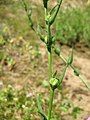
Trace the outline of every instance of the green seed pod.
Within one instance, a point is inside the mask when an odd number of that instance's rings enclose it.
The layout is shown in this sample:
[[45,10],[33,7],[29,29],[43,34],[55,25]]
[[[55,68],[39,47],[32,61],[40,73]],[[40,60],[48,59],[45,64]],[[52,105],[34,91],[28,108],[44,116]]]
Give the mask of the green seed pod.
[[58,79],[56,78],[51,78],[49,82],[51,86],[51,87],[53,90],[57,88],[58,86]]
[[73,50],[67,61],[67,64],[70,65],[72,64],[73,60]]
[[57,46],[57,49],[56,47],[54,51],[59,57],[60,55],[60,50]]
[[57,2],[58,2],[56,6],[51,10],[51,18],[49,19],[49,23],[51,26],[54,22],[58,13],[61,6],[62,0],[58,0]]
[[52,44],[55,44],[56,38],[55,36],[52,36]]
[[81,75],[80,74],[78,70],[76,69],[74,69],[74,74],[77,76]]

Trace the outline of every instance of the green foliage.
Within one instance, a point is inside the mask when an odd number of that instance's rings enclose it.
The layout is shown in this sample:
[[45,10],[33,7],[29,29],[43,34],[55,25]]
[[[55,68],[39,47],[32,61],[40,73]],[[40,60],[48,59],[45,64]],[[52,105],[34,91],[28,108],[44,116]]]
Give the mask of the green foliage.
[[76,119],[78,114],[80,114],[83,110],[82,109],[78,107],[74,107],[71,114],[72,114],[72,116]]
[[[18,36],[23,36],[21,35],[26,36],[28,36],[30,32],[29,28],[26,22],[27,18],[27,17],[24,13],[22,17],[19,15],[23,13],[22,9],[21,8],[21,2],[19,1],[14,1],[16,2],[10,5],[2,6],[0,6],[0,35],[4,36],[2,35],[3,33],[3,29],[7,27],[8,31],[7,29],[6,32],[4,32],[5,39],[9,39],[11,37],[10,34],[14,37],[15,35],[15,37]],[[13,0],[9,0],[11,1]]]
[[6,24],[0,24],[0,46],[1,46],[5,45],[8,41],[10,39],[11,35],[9,28]]
[[8,55],[9,56],[6,56],[5,60],[8,66],[10,67],[14,65],[15,63],[15,62],[12,56]]
[[13,3],[15,1],[13,0],[0,0],[0,6],[3,5],[9,5]]
[[3,60],[4,56],[4,52],[2,51],[0,51],[0,62]]
[[89,46],[90,46],[90,25],[89,27],[90,21],[90,8],[88,5],[86,8],[82,9],[77,8],[75,9],[69,9],[65,11],[61,11],[60,14],[60,18],[59,16],[56,23],[57,39],[59,39],[61,43],[70,45],[74,45],[76,43],[80,41],[82,41]]
[[89,47],[90,47],[90,5],[86,7],[83,13],[83,19],[84,17],[83,24],[83,38]]
[[71,114],[72,118],[77,119],[78,115],[82,113],[81,112],[84,110],[82,109],[81,108],[74,105],[73,103],[74,102],[66,98],[64,98],[61,103],[60,106],[60,108],[62,112]]
[[72,106],[73,105],[69,102],[71,101],[65,100],[64,99],[60,105],[60,107],[61,111],[66,112],[70,111],[69,110]]
[[3,46],[5,43],[5,39],[4,41],[3,36],[0,36],[0,46]]
[[7,85],[9,86],[1,90],[0,91],[0,120],[30,120],[34,119],[32,115],[30,114],[36,111],[35,106],[34,108],[32,107],[36,105],[35,104],[33,97],[32,99],[32,96],[27,95],[29,94],[27,90],[23,89],[19,90],[14,89],[11,85]]

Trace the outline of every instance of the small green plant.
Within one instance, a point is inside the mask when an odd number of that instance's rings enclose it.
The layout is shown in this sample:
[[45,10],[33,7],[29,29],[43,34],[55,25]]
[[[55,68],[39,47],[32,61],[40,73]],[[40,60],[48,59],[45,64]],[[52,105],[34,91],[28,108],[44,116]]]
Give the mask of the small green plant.
[[11,0],[13,1],[9,0],[0,0],[0,7],[2,5],[6,5],[11,4],[15,1]]
[[[38,111],[41,115],[41,118],[43,118],[43,120],[50,120],[55,119],[52,116],[52,111],[54,98],[55,90],[58,89],[61,91],[62,91],[62,86],[65,75],[66,72],[68,67],[71,67],[73,70],[75,75],[80,78],[85,85],[86,87],[90,89],[86,81],[84,81],[77,69],[73,66],[73,49],[72,52],[67,59],[62,56],[61,51],[58,47],[57,49],[55,42],[56,42],[56,33],[54,36],[52,33],[51,27],[55,21],[57,15],[61,6],[61,4],[63,0],[57,0],[57,4],[52,8],[50,9],[48,6],[48,5],[50,1],[48,0],[42,0],[45,12],[44,14],[45,16],[45,27],[44,32],[45,30],[44,35],[42,31],[43,31],[42,25],[38,24],[37,27],[38,28],[35,28],[32,18],[32,11],[31,7],[29,7],[25,0],[22,0],[23,5],[28,17],[29,21],[29,25],[35,33],[36,34],[40,37],[41,40],[45,45],[47,49],[48,59],[48,66],[49,72],[48,76],[50,89],[50,95],[48,109],[48,114],[46,115],[43,110],[42,108],[42,104],[40,96],[38,94],[37,99]],[[52,54],[53,52],[65,62],[65,66],[63,70],[62,74],[58,79],[57,74],[58,73],[54,70],[53,69],[53,64],[52,60],[53,62]],[[77,108],[73,110],[73,114],[80,109]],[[65,108],[70,107],[66,103],[64,107],[64,108],[67,107]]]
[[33,120],[33,117],[31,113],[34,112],[32,113],[36,113],[36,111],[35,106],[33,109],[33,105],[34,107],[35,105],[34,97],[32,97],[32,93],[30,94],[28,90],[24,88],[25,89],[16,90],[13,86],[9,85],[8,86],[1,89],[0,87],[0,120],[31,120],[31,119]]
[[2,47],[9,41],[11,36],[10,31],[7,25],[5,24],[1,24],[0,27],[0,47]]
[[59,15],[56,21],[56,38],[61,41],[60,42],[60,43],[70,45],[71,47],[72,43],[74,45],[79,42],[84,42],[84,44],[88,45],[90,48],[90,26],[88,25],[90,20],[90,6],[86,6],[83,10],[83,8],[80,9],[80,8],[71,9],[73,8],[69,9],[68,9],[65,11],[61,10],[60,14],[60,18]]

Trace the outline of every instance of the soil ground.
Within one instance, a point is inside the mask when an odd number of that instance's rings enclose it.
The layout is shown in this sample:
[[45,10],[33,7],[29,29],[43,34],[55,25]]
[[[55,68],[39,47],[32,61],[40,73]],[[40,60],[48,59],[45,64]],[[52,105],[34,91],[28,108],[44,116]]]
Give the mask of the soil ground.
[[[47,88],[45,88],[44,82],[48,80],[47,74],[48,74],[47,55],[44,45],[40,44],[39,50],[40,56],[36,57],[33,53],[33,49],[31,47],[31,53],[26,52],[20,55],[17,51],[10,52],[10,55],[11,53],[13,57],[16,62],[14,67],[11,69],[10,70],[8,66],[4,66],[3,70],[4,74],[0,77],[0,81],[3,81],[4,85],[8,85],[9,84],[13,85],[16,89],[20,89],[23,87],[28,86],[26,85],[30,86],[30,92],[34,95],[40,92],[40,93],[44,93],[46,98],[48,94]],[[77,120],[83,120],[87,117],[90,116],[90,93],[84,85],[78,78],[74,76],[73,72],[70,68],[69,70],[68,68],[66,76],[64,80],[64,87],[65,91],[67,91],[68,98],[70,98],[75,104],[76,105],[83,109],[85,110]],[[81,72],[81,73],[85,80],[86,78],[88,83],[89,81],[90,83],[90,49],[89,49],[85,47],[81,47],[78,43],[76,51],[75,49],[74,52],[74,60],[73,65],[78,68]],[[56,58],[54,62],[54,69],[56,69],[59,73],[60,71],[64,65],[64,63],[59,59],[55,56],[54,58]],[[62,46],[62,53],[65,57],[68,56],[69,52],[71,52],[71,48],[70,48],[66,46]],[[56,97],[56,101],[59,102],[60,100],[60,95],[57,94]],[[72,120],[69,115],[65,115],[65,118],[63,119],[67,120],[67,118],[70,120]]]

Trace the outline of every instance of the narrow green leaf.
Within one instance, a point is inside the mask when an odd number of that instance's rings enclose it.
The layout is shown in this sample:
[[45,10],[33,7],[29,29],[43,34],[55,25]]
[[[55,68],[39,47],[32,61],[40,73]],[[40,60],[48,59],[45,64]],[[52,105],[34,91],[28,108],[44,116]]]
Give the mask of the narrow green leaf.
[[41,111],[42,113],[42,106],[41,108],[42,104],[41,106],[41,99],[39,94],[37,97],[37,101],[38,111]]
[[56,77],[57,73],[57,69],[53,75],[53,78]]
[[32,13],[32,11],[31,6],[29,9],[27,3],[26,4],[25,0],[22,0],[22,3],[25,10],[27,14],[29,22],[29,26],[34,30],[33,26],[33,22],[31,17]]
[[62,82],[65,76],[66,72],[68,66],[66,64],[65,68],[64,68],[59,80],[60,80],[60,84]]
[[71,65],[71,67],[74,71],[74,74],[79,77],[79,78],[90,91],[90,85],[86,82],[88,81],[84,80],[85,79],[81,76],[79,71],[75,68],[73,68],[75,67]]
[[50,11],[50,15],[54,14],[55,11],[58,5],[58,4],[54,6]]
[[40,113],[43,118],[43,120],[47,120],[47,118],[45,114],[43,113],[41,100],[40,95],[39,94],[37,97],[37,103],[38,109],[38,113]]
[[45,42],[45,38],[42,34],[42,29],[40,25],[38,23],[37,29],[37,33],[42,41]]

